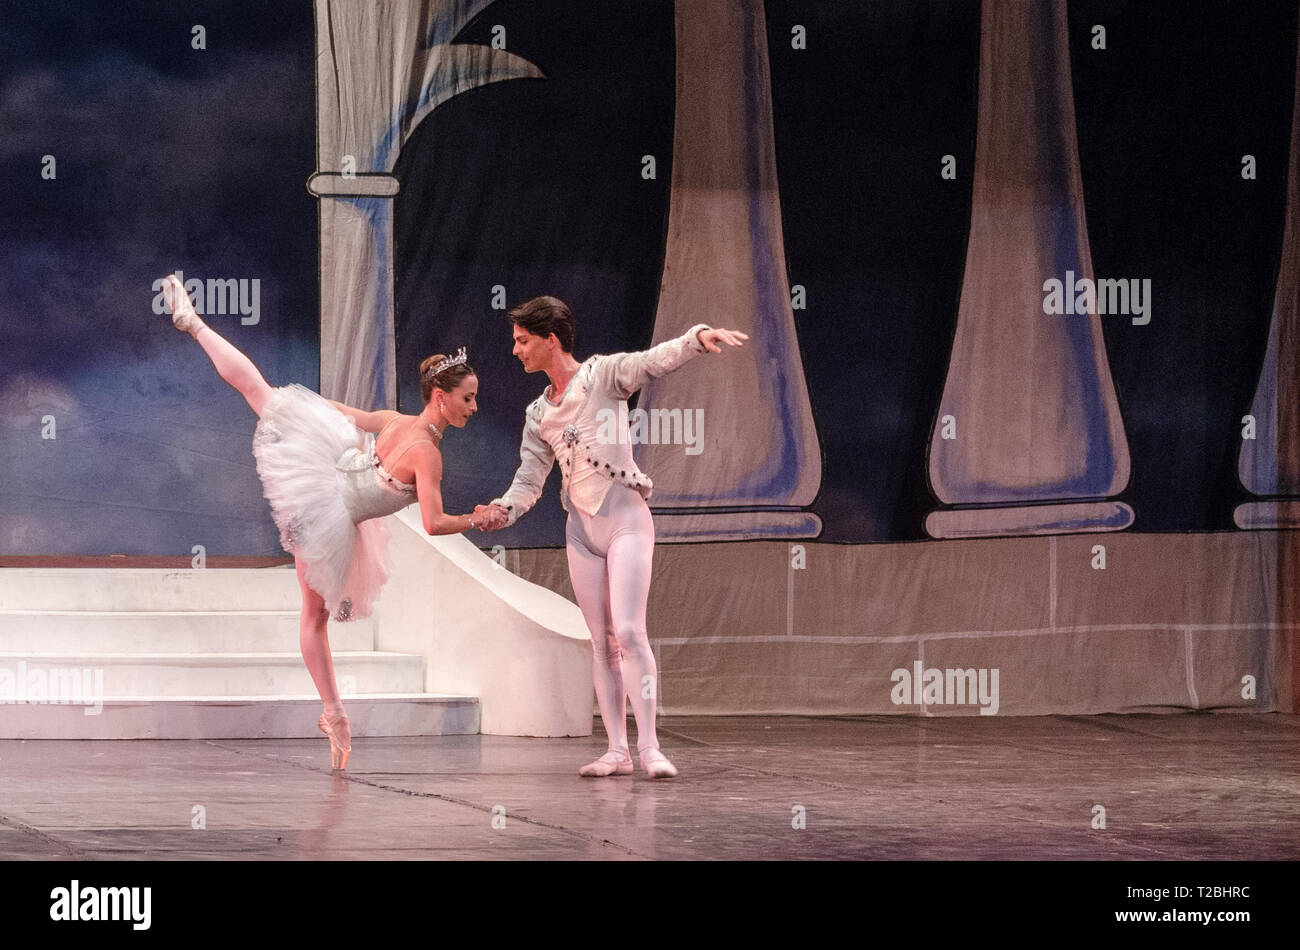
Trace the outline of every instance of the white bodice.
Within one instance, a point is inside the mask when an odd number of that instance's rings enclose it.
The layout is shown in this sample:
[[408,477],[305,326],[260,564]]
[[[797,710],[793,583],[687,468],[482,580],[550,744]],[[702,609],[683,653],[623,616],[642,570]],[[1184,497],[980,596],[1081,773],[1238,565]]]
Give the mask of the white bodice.
[[345,506],[355,522],[385,516],[401,510],[417,500],[416,487],[393,478],[384,468],[376,454],[373,434],[367,433],[364,448],[350,448],[345,451],[336,466],[339,473],[340,487]]

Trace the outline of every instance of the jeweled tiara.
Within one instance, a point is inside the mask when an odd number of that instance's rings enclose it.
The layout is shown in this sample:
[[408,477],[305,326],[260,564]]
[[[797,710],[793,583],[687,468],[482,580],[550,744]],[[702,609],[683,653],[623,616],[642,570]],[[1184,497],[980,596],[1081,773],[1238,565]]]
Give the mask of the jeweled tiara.
[[428,374],[434,377],[443,371],[454,366],[463,364],[467,362],[466,348],[462,347],[454,356],[445,359],[434,367]]

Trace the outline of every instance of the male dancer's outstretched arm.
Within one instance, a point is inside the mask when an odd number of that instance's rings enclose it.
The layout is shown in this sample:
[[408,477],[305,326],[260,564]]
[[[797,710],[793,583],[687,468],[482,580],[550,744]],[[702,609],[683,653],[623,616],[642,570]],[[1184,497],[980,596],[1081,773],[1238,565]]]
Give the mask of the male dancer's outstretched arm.
[[680,337],[666,341],[648,350],[628,353],[618,353],[605,356],[599,361],[598,380],[603,386],[621,399],[626,399],[643,387],[649,380],[659,378],[678,369],[695,356],[704,352],[721,353],[720,342],[739,347],[749,336],[739,331],[711,328],[703,324],[698,324]]
[[[611,354],[599,359],[596,384],[623,400],[642,388],[651,379],[661,377],[679,368],[695,356],[704,352],[721,353],[720,342],[732,346],[742,346],[748,335],[742,332],[698,324],[685,334],[644,351]],[[554,461],[554,454],[550,446],[541,436],[537,419],[541,413],[540,406],[535,403],[528,407],[521,448],[521,464],[509,489],[491,502],[485,512],[484,531],[491,531],[512,525],[537,503]]]

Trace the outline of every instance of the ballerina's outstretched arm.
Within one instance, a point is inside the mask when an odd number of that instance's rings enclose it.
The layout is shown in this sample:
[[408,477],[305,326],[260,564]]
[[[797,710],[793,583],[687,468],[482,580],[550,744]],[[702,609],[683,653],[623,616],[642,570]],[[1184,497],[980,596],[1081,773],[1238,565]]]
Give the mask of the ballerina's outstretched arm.
[[440,487],[442,472],[441,452],[430,443],[412,447],[413,466],[415,474],[417,494],[424,529],[428,535],[445,535],[461,533],[472,528],[481,528],[487,515],[487,508],[479,504],[473,514],[454,515],[444,512]]
[[384,410],[368,411],[360,410],[332,400],[327,400],[343,415],[350,418],[356,427],[367,432],[378,433],[390,422],[395,418],[399,417],[401,413],[391,410]]

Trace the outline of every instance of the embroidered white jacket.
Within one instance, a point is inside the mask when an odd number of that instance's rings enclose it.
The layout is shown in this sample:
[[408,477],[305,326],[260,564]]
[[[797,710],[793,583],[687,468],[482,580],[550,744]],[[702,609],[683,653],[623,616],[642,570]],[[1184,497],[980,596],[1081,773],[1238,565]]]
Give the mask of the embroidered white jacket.
[[[537,503],[553,464],[558,460],[562,472],[561,503],[567,512],[571,504],[592,517],[598,512],[615,478],[650,499],[654,484],[634,463],[631,440],[625,430],[616,439],[609,439],[609,420],[617,420],[626,430],[627,410],[625,401],[648,381],[671,372],[705,351],[696,334],[711,327],[699,323],[682,336],[641,352],[593,356],[584,361],[557,401],[552,402],[544,393],[527,407],[520,452],[521,463],[508,490],[492,502],[508,509],[510,526]],[[603,422],[605,437],[600,437]]]

